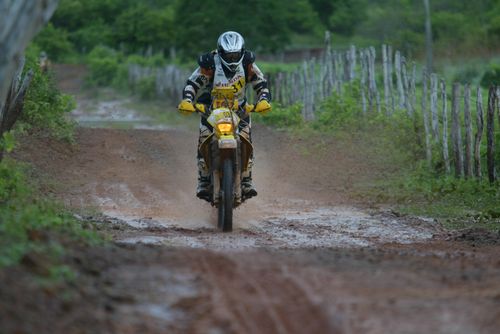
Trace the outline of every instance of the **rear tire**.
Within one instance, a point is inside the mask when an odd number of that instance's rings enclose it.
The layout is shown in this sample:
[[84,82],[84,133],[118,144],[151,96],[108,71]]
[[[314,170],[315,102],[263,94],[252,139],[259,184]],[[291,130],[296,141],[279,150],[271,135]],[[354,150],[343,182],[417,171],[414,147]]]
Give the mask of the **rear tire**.
[[223,163],[223,172],[221,186],[221,190],[218,211],[218,227],[224,232],[231,232],[232,230],[233,210],[234,194],[233,187],[234,189],[233,174],[233,164],[230,159],[226,159]]

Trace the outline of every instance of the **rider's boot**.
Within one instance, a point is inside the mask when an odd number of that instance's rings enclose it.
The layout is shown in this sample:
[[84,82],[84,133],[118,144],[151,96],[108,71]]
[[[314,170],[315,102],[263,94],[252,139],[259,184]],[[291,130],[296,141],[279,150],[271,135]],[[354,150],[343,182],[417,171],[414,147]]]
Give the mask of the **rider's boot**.
[[245,199],[248,199],[257,195],[258,194],[253,184],[252,175],[252,167],[253,163],[252,158],[249,162],[249,165],[247,169],[243,174],[242,177],[242,181],[241,185],[242,189],[242,194]]
[[210,200],[210,176],[205,162],[203,158],[198,158],[198,183],[196,193],[197,197],[201,199]]
[[[197,161],[198,159],[198,183],[197,187],[196,194],[198,198],[203,199],[210,201],[210,174],[207,166],[205,161],[200,152],[198,152]],[[201,122],[199,130],[198,147],[210,136],[211,132],[209,128]]]

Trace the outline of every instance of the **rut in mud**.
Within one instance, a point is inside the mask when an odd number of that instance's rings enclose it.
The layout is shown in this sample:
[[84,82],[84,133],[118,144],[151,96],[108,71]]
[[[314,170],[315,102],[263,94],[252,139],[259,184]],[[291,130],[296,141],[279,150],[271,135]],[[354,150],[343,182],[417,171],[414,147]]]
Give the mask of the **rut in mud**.
[[[500,267],[498,237],[485,244],[480,240],[464,242],[448,236],[434,220],[395,216],[353,201],[351,194],[353,183],[374,178],[380,173],[366,158],[361,147],[349,147],[331,140],[323,143],[305,142],[262,126],[255,126],[253,134],[256,151],[254,178],[259,195],[236,210],[234,233],[221,233],[216,230],[216,212],[210,205],[195,198],[197,129],[192,127],[166,127],[161,130],[147,130],[139,123],[138,129],[78,128],[77,146],[73,148],[45,139],[23,143],[17,158],[34,163],[37,172],[56,181],[50,191],[70,207],[81,209],[82,219],[89,219],[114,240],[117,247],[82,251],[75,259],[87,278],[81,299],[95,301],[94,308],[83,305],[54,313],[69,321],[57,320],[56,332],[69,333],[81,330],[115,333],[208,333],[494,333],[500,326]],[[134,121],[135,111],[104,101],[110,110],[100,108],[91,118],[80,110],[75,116],[96,122],[110,121],[109,115],[119,119],[124,112]]]

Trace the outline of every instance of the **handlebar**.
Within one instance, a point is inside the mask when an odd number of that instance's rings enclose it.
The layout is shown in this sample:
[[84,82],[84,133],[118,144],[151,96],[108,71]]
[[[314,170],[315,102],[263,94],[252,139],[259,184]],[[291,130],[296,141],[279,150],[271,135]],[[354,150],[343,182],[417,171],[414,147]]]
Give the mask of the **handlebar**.
[[[255,105],[251,104],[245,104],[244,108],[239,108],[237,112],[236,112],[240,118],[242,118],[248,115],[253,112],[254,112],[255,108]],[[206,109],[206,105],[200,103],[196,103],[194,106],[197,113],[198,113],[205,119],[209,117],[210,116],[206,113],[207,107]]]

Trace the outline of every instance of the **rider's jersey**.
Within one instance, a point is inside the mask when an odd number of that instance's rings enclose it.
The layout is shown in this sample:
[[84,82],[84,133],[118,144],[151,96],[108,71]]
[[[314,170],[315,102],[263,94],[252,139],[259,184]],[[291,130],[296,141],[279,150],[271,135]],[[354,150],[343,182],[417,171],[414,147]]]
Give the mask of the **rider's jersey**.
[[242,62],[239,65],[232,76],[229,79],[224,72],[220,58],[217,54],[214,56],[215,68],[212,85],[214,88],[227,87],[232,87],[236,97],[241,105],[245,102],[245,95],[246,81],[244,69]]
[[251,51],[245,51],[244,57],[242,62],[238,67],[235,72],[228,72],[222,65],[220,58],[216,52],[212,52],[201,56],[198,60],[199,67],[191,74],[183,91],[183,98],[187,98],[202,103],[210,103],[210,93],[213,87],[233,87],[241,105],[246,102],[245,92],[248,82],[255,91],[259,100],[264,99],[270,100],[270,95],[266,80],[260,70],[254,62],[255,57]]

